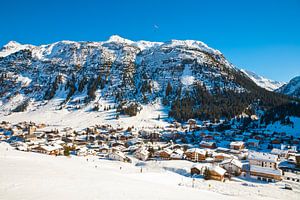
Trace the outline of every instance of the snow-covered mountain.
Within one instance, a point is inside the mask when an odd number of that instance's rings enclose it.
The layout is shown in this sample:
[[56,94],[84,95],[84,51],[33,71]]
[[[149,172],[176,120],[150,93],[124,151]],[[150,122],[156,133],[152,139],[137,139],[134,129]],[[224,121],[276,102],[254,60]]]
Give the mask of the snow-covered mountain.
[[276,91],[281,93],[284,94],[291,96],[300,98],[300,76],[297,76],[292,79],[286,84],[281,87],[277,90]]
[[[171,105],[173,111],[172,116],[182,119],[201,116],[206,117],[205,113],[215,114],[211,118],[225,116],[230,117],[243,111],[256,99],[264,97],[266,101],[278,97],[269,96],[274,94],[269,93],[259,96],[267,91],[262,90],[242,71],[235,67],[225,58],[221,52],[209,47],[202,42],[193,40],[174,40],[163,42],[133,41],[113,35],[107,41],[99,42],[85,42],[61,41],[50,44],[38,46],[30,45],[23,45],[16,42],[10,42],[0,50],[0,111],[5,113],[36,110],[41,108],[53,100],[59,100],[53,109],[63,109],[74,110],[82,109],[95,111],[99,110],[99,105],[102,100],[111,102],[111,107],[132,108],[138,113],[137,105],[150,103],[162,98],[165,105]],[[284,101],[281,98],[276,103]]]
[[271,80],[259,75],[255,74],[255,73],[248,70],[242,69],[241,71],[244,73],[259,86],[266,89],[270,91],[273,91],[279,88],[285,84],[286,83],[282,82]]

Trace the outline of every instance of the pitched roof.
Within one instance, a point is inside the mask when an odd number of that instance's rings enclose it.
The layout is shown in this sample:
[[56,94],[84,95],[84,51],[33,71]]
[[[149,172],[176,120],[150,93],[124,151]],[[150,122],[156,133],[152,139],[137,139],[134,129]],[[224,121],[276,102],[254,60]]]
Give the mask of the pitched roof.
[[215,171],[217,173],[221,175],[224,175],[226,172],[227,171],[219,166],[212,166],[208,168],[210,169],[209,170]]
[[233,141],[229,144],[235,146],[240,146],[244,145],[244,142],[242,141]]
[[194,153],[195,152],[196,153],[205,155],[207,151],[203,149],[197,148],[192,148],[190,149],[189,149],[185,152],[188,153]]
[[278,157],[279,156],[268,153],[260,152],[253,151],[250,151],[248,155],[248,159],[251,160],[258,160],[266,162],[277,162],[278,158]]
[[281,170],[273,169],[274,168],[263,167],[255,165],[251,165],[250,168],[250,172],[254,172],[258,173],[267,174],[279,176],[283,175],[282,174]]
[[230,163],[242,169],[243,165],[242,162],[236,159],[229,159],[225,160],[219,164],[221,165],[225,164]]

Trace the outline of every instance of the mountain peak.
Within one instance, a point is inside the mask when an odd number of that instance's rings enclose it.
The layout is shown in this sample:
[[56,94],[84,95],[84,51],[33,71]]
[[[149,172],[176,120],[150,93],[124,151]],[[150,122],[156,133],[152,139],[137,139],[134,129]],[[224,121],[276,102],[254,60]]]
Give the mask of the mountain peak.
[[173,39],[165,43],[167,44],[174,47],[179,46],[184,46],[201,50],[209,53],[216,54],[220,54],[222,53],[218,50],[212,48],[208,46],[208,45],[201,41],[193,40],[177,40]]
[[23,45],[15,41],[10,41],[5,45],[2,47],[6,49],[9,48],[14,48],[22,46]]
[[121,37],[122,36],[117,35],[114,35],[110,36],[109,40],[106,42],[110,42],[123,43],[131,44],[135,42],[132,41]]
[[300,76],[295,76],[297,77],[292,78],[289,82],[278,89],[277,91],[284,94],[300,98]]
[[24,45],[19,43],[15,41],[11,41],[9,42],[0,49],[0,57],[4,57],[11,54],[24,49],[28,49],[32,47],[32,45]]

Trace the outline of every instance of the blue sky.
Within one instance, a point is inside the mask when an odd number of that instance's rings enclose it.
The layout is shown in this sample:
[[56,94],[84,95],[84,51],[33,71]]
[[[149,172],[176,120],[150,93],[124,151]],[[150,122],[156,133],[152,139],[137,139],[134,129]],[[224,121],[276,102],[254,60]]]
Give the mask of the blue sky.
[[284,0],[280,1],[274,0],[216,0],[212,1],[190,0],[67,0],[42,0],[0,0],[0,16],[1,20],[0,31],[0,47],[12,39],[21,43],[44,44],[60,40],[91,41],[100,41],[107,40],[110,35],[117,34],[123,37],[133,40],[166,41],[173,39],[191,39],[200,40],[212,47],[220,50],[232,63],[241,68],[248,69],[272,79],[283,81],[287,81],[293,77],[300,74],[300,0]]

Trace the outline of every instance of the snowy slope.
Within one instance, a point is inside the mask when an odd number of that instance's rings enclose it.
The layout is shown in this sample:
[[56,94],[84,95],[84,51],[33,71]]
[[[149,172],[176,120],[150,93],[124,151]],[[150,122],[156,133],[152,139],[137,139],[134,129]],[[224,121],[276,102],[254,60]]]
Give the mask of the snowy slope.
[[286,84],[281,87],[277,90],[276,91],[287,95],[296,97],[300,98],[300,76],[298,76],[296,77],[291,80]]
[[[0,50],[0,107],[0,111],[8,113],[27,102],[32,105],[41,105],[43,101],[52,99],[60,93],[62,104],[68,106],[84,107],[83,102],[92,101],[98,103],[97,99],[88,94],[89,89],[94,87],[99,98],[108,98],[112,101],[119,102],[123,100],[130,101],[136,101],[141,103],[154,101],[158,98],[163,96],[166,86],[170,82],[174,90],[185,85],[183,93],[187,90],[192,90],[192,85],[196,83],[205,84],[208,90],[219,88],[239,92],[247,90],[233,80],[234,73],[241,73],[227,61],[220,51],[214,49],[199,41],[189,40],[173,40],[165,42],[132,41],[113,34],[107,41],[97,42],[75,42],[66,40],[40,46],[24,45],[11,41]],[[22,102],[13,100],[20,95],[24,97]],[[81,95],[81,99],[75,98]]]
[[[238,199],[236,198],[222,195],[207,191],[197,190],[191,188],[178,186],[181,180],[180,176],[170,172],[160,173],[146,173],[140,174],[139,168],[129,164],[111,161],[103,161],[96,158],[90,158],[90,162],[86,162],[86,158],[78,158],[54,157],[30,153],[17,152],[13,150],[5,151],[5,145],[0,143],[0,158],[1,162],[0,171],[0,199],[8,199],[12,200],[17,199],[32,200],[37,199],[41,200],[64,199],[71,199],[75,200],[86,199],[120,199],[127,200],[144,199],[170,199],[170,200],[187,198],[190,199],[205,199],[209,197],[213,199]],[[122,166],[122,170],[119,170],[120,166]]]
[[5,57],[9,55],[19,51],[21,50],[34,48],[34,46],[32,45],[23,45],[15,41],[10,41],[10,42],[3,46],[0,50],[0,57]]
[[279,189],[283,183],[271,183],[267,184],[255,182],[250,182],[239,179],[223,183],[216,181],[205,181],[201,178],[196,178],[194,182],[194,189],[192,186],[192,178],[180,174],[172,171],[177,169],[188,170],[194,163],[186,161],[168,161],[154,162],[150,161],[145,164],[143,168],[143,173],[140,173],[140,167],[137,167],[133,164],[123,163],[115,161],[100,160],[96,157],[88,157],[88,161],[83,157],[58,157],[26,152],[22,152],[14,150],[6,143],[0,143],[0,199],[16,200],[15,199],[31,200],[74,199],[72,200],[91,199],[115,199],[130,200],[141,199],[146,200],[161,199],[165,200],[188,199],[213,199],[217,200],[238,199],[252,200],[261,199],[298,199],[299,191],[294,190],[292,191]]
[[279,88],[285,84],[286,83],[282,82],[271,80],[259,75],[255,74],[255,73],[248,70],[242,69],[241,71],[244,73],[259,86],[266,89],[270,91],[273,91]]

